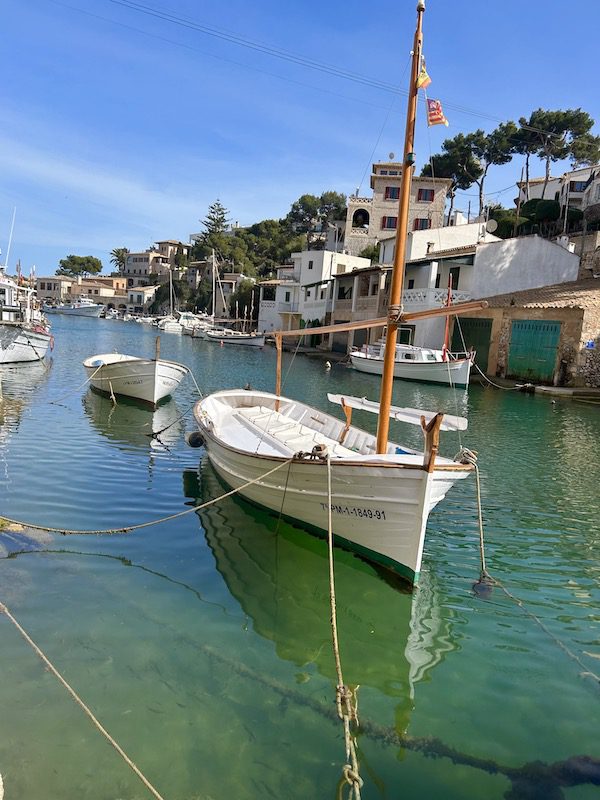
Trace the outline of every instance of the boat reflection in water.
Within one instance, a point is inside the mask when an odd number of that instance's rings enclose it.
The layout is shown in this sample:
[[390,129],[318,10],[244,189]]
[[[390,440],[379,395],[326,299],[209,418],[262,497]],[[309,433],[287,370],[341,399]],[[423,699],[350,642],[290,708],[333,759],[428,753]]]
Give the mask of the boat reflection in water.
[[21,364],[7,365],[0,365],[0,443],[6,442],[18,428],[23,413],[32,400],[34,395],[49,376],[52,362],[35,361]]
[[82,397],[83,407],[94,428],[104,437],[118,445],[120,449],[136,451],[146,451],[150,454],[169,451],[184,434],[184,424],[180,418],[180,411],[172,399],[153,410],[145,404],[126,397],[119,397],[117,403],[90,388]]
[[[298,669],[296,680],[300,683],[308,682],[315,671],[335,684],[336,678],[331,641],[327,545],[324,541],[265,512],[239,497],[229,497],[197,512],[207,541],[225,583],[258,634],[274,643],[278,657],[294,664]],[[345,680],[347,684],[367,686],[396,699],[396,728],[405,731],[412,710],[415,684],[454,647],[447,624],[439,612],[436,587],[431,575],[425,569],[422,582],[414,592],[407,591],[404,581],[390,582],[390,572],[377,572],[377,567],[354,554],[337,548],[335,552],[335,572],[338,624]],[[226,489],[205,456],[201,463],[199,476],[196,471],[184,471],[184,493],[201,504],[222,494]]]

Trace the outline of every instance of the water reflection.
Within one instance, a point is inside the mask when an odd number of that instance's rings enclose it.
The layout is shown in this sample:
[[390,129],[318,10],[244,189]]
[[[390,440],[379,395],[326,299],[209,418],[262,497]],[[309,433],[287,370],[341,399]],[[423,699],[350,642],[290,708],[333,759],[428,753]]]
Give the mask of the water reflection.
[[[278,657],[294,664],[299,669],[295,677],[299,684],[309,682],[314,671],[334,682],[336,677],[331,644],[327,547],[325,541],[281,521],[239,498],[230,497],[197,512],[215,560],[216,567],[256,633],[274,643]],[[405,731],[413,706],[415,685],[454,647],[451,630],[440,612],[437,586],[432,575],[425,570],[422,583],[414,593],[406,591],[402,582],[391,582],[378,573],[377,568],[352,553],[335,549],[335,566],[338,624],[346,682],[372,688],[395,700],[396,727]],[[202,503],[223,493],[224,489],[208,460],[204,459],[198,472],[184,472],[184,494]]]
[[118,403],[113,403],[111,399],[90,389],[82,397],[82,404],[90,422],[100,435],[120,446],[137,451],[164,451],[175,446],[184,434],[184,422],[179,419],[180,412],[174,400],[170,400],[153,410],[129,398],[118,398]]

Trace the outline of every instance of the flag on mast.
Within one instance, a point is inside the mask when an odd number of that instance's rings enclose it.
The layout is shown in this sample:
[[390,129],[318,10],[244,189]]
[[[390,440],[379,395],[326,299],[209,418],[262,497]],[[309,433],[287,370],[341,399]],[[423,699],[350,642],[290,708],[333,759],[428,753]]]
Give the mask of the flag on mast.
[[426,89],[431,83],[431,79],[426,70],[425,60],[426,59],[422,58],[420,71],[417,80],[417,89]]
[[439,100],[427,99],[427,124],[430,126],[441,124],[448,126],[449,124],[443,112],[441,103]]

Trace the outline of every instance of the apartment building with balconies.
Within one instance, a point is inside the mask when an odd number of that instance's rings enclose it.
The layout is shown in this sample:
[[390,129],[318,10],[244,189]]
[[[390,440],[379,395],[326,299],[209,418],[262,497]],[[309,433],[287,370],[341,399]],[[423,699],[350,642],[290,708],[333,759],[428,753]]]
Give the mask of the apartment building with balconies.
[[322,324],[328,323],[333,305],[333,276],[355,269],[367,267],[370,263],[369,259],[329,250],[309,250],[291,254],[291,262],[278,268],[276,277],[260,282],[258,329],[267,333],[276,330],[290,330],[298,328],[305,324],[318,322]]

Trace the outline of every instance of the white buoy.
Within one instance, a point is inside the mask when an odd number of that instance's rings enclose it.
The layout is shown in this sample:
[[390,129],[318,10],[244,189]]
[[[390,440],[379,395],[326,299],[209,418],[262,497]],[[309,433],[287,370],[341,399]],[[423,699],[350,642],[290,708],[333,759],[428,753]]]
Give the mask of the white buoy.
[[328,361],[326,361],[325,366],[326,370],[330,370],[332,366],[330,362]]

